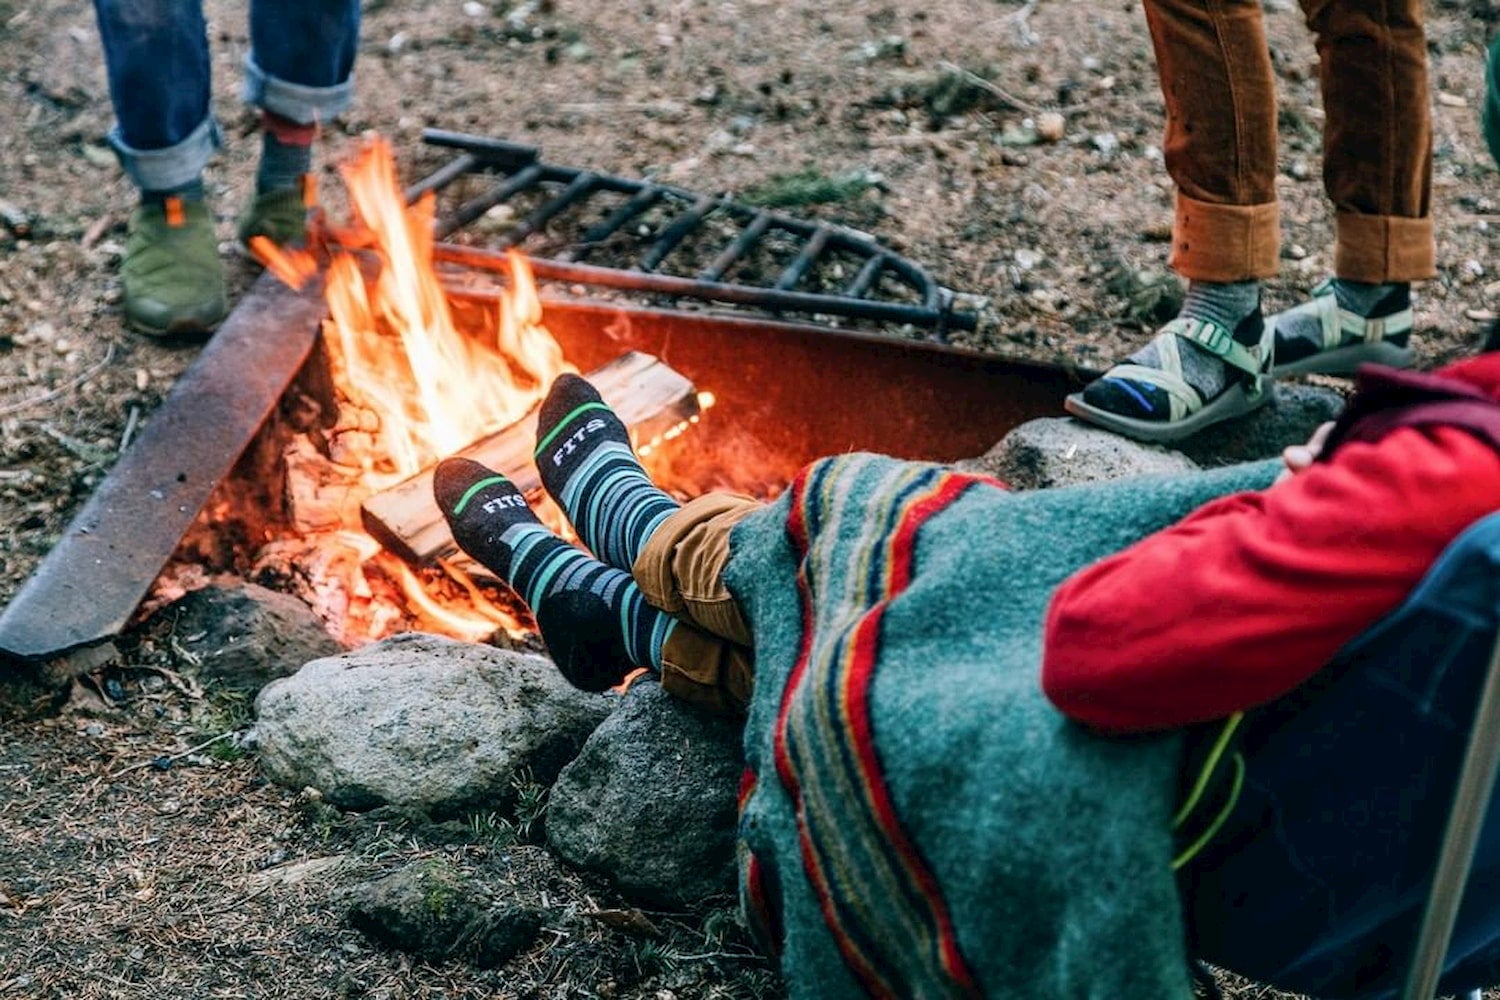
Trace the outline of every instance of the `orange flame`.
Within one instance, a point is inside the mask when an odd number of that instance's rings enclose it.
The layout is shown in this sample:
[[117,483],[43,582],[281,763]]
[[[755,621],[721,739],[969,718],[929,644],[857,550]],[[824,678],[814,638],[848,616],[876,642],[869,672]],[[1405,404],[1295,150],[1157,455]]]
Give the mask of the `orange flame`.
[[[430,193],[410,207],[404,204],[389,143],[376,137],[340,168],[354,217],[354,227],[337,233],[338,244],[359,250],[333,248],[324,290],[330,313],[323,333],[340,397],[340,422],[329,435],[347,434],[347,445],[330,449],[336,463],[354,473],[338,534],[340,548],[359,557],[324,560],[349,576],[331,585],[339,596],[320,609],[347,641],[375,638],[402,625],[400,617],[420,616],[428,626],[457,638],[476,639],[502,628],[516,635],[522,623],[492,604],[455,568],[445,567],[467,599],[457,603],[432,597],[419,574],[383,552],[358,524],[358,504],[369,494],[386,489],[461,448],[520,419],[558,374],[572,369],[542,322],[542,307],[529,266],[518,252],[509,254],[511,289],[491,329],[480,336],[458,329],[433,266],[433,199]],[[273,274],[299,288],[318,273],[317,255],[253,240],[251,248]],[[405,590],[405,615],[393,615],[365,574],[367,566]]]

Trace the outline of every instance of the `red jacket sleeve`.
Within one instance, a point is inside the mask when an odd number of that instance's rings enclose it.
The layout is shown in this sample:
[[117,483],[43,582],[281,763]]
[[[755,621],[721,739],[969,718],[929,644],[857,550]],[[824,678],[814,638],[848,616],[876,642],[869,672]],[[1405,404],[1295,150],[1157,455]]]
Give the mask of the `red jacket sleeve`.
[[1150,731],[1206,721],[1273,700],[1321,670],[1338,649],[1402,601],[1446,545],[1472,523],[1500,506],[1500,456],[1488,445],[1456,427],[1398,429],[1376,444],[1350,444],[1331,459],[1262,492],[1231,495],[1205,506],[1183,521],[1073,575],[1054,595],[1047,618],[1042,683],[1046,694],[1061,711],[1080,722],[1114,732]]

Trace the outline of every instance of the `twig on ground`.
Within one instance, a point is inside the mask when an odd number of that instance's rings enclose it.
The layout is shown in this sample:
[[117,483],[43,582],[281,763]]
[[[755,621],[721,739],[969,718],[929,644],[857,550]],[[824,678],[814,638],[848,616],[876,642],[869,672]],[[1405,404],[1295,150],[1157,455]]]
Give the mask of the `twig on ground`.
[[239,730],[230,730],[213,737],[197,745],[174,754],[158,756],[149,760],[132,764],[118,770],[110,775],[111,779],[117,778],[127,773],[156,765],[162,760],[172,762],[203,750],[216,743],[235,735]]
[[83,249],[89,249],[102,238],[105,233],[114,226],[116,219],[112,213],[106,213],[94,221],[88,228],[80,239],[80,244]]
[[109,365],[114,360],[115,342],[111,340],[108,344],[104,356],[100,361],[66,383],[36,397],[18,402],[0,408],[0,416],[10,415],[53,400],[82,385]]
[[1013,108],[1034,116],[1050,112],[1066,115],[1078,115],[1090,109],[1088,104],[1079,104],[1057,109],[1046,108],[1016,96],[990,81],[954,63],[947,61],[941,61],[937,64],[939,69],[957,76],[970,85],[982,90]]
[[132,404],[129,410],[127,423],[122,433],[117,452],[123,454],[132,440],[137,426],[140,414],[140,408]]

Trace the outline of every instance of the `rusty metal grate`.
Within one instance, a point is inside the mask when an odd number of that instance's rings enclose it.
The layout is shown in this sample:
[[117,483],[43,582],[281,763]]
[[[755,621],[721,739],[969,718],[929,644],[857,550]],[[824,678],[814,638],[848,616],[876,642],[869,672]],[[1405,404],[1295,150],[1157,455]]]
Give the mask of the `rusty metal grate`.
[[[788,312],[911,325],[937,330],[975,328],[976,315],[953,309],[954,293],[938,284],[926,270],[866,235],[841,226],[805,220],[737,203],[727,196],[697,194],[677,187],[543,163],[537,147],[431,128],[422,134],[426,144],[458,151],[456,157],[405,192],[411,201],[429,192],[440,193],[460,179],[474,175],[492,175],[497,183],[439,215],[435,225],[438,239],[444,241],[498,206],[528,201],[530,208],[483,248],[442,241],[435,252],[439,261],[493,270],[505,250],[548,228],[570,228],[577,236],[551,257],[527,252],[535,274],[546,279],[750,307],[774,313]],[[726,280],[756,249],[773,237],[796,247],[774,278],[765,283]],[[706,235],[711,222],[725,233],[708,261],[694,265],[681,250],[690,237]],[[835,291],[808,287],[814,270],[836,258],[852,272]],[[602,266],[587,259],[606,243],[615,250],[624,243],[634,260],[626,267]],[[629,228],[648,212],[660,213],[663,223],[636,239]]]

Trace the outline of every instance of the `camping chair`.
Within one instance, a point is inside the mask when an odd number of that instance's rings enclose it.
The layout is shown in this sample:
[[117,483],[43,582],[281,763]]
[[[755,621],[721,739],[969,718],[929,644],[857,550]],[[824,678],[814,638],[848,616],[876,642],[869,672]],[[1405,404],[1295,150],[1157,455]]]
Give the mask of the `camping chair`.
[[[1281,988],[1318,995],[1380,993],[1405,1000],[1432,1000],[1442,975],[1451,972],[1466,986],[1500,979],[1500,950],[1494,939],[1500,916],[1500,820],[1484,822],[1500,801],[1491,795],[1500,761],[1500,522],[1499,511],[1475,523],[1448,546],[1403,603],[1348,645],[1316,679],[1277,702],[1250,714],[1243,746],[1250,772],[1235,810],[1196,866],[1185,902],[1198,958]],[[1345,796],[1328,790],[1350,787],[1351,767],[1365,769],[1356,790]]]
[[[1500,761],[1500,630],[1497,630],[1448,818],[1401,1000],[1430,1000],[1434,997],[1479,839],[1489,807]],[[1461,556],[1471,551],[1461,547],[1473,545],[1471,557],[1485,558],[1485,566],[1494,572],[1494,536],[1500,535],[1500,514],[1493,514],[1470,529],[1453,544]],[[1480,1000],[1481,991],[1471,991],[1466,1000]]]

